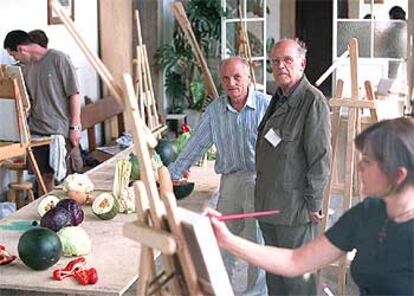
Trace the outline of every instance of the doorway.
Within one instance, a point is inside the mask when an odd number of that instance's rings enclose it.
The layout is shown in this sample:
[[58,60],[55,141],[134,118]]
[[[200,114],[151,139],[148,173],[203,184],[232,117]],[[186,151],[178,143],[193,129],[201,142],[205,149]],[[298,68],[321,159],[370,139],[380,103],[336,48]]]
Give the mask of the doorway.
[[[305,73],[310,82],[314,84],[317,80],[329,67],[332,63],[332,45],[333,9],[333,0],[296,0],[296,35],[298,38],[306,43],[308,49],[307,58],[307,65]],[[331,97],[332,89],[332,78],[330,75],[318,88],[324,93],[326,97]]]

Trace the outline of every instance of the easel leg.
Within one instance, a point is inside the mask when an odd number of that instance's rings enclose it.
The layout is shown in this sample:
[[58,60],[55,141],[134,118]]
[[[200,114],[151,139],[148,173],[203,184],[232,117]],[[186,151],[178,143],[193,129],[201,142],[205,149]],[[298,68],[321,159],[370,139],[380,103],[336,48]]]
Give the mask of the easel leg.
[[149,286],[148,286],[150,281],[155,275],[154,257],[153,254],[152,250],[148,247],[147,246],[143,246],[141,252],[139,272],[139,276],[137,290],[137,296],[143,295],[147,295]]
[[40,171],[36,160],[30,147],[28,147],[27,150],[27,155],[30,162],[32,166],[34,171],[41,190],[44,194],[48,193],[42,176]]

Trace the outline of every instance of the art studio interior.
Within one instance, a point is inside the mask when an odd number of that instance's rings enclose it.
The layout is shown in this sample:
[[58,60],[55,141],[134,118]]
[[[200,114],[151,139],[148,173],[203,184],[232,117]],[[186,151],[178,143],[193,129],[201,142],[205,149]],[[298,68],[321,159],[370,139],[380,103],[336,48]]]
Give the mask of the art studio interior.
[[414,295],[414,120],[414,17],[414,0],[8,0],[0,1],[0,227],[0,295],[388,295]]

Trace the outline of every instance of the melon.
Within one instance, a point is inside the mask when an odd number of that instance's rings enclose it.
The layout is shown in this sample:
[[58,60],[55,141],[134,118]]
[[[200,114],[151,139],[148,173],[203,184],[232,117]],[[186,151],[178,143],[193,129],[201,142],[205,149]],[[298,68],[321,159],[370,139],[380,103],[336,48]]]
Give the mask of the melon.
[[59,261],[62,253],[62,244],[57,234],[51,230],[43,227],[36,227],[24,232],[20,238],[18,244],[18,255],[25,265],[35,270],[44,270],[52,266]]
[[114,218],[117,214],[119,209],[118,202],[114,194],[112,193],[106,192],[97,196],[94,201],[92,205],[92,210],[94,214],[98,217],[103,220],[108,220]]
[[178,155],[177,151],[177,147],[171,141],[163,139],[162,139],[160,140],[159,140],[158,144],[155,149],[156,151],[159,155],[164,165],[167,166],[171,163],[175,161]]
[[60,200],[57,196],[51,194],[46,196],[41,200],[37,209],[38,213],[41,217],[47,212],[55,207]]

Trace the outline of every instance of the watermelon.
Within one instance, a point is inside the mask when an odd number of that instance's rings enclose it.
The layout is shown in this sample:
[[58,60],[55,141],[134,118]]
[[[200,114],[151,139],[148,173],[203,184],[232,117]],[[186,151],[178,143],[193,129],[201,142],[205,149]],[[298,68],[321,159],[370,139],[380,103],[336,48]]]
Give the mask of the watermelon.
[[167,166],[171,163],[175,161],[178,155],[177,148],[174,143],[168,140],[164,139],[160,139],[157,146],[155,148],[156,152],[160,155],[160,157],[164,165]]
[[103,220],[108,220],[114,218],[117,214],[119,210],[119,208],[118,201],[113,193],[106,192],[97,196],[92,205],[92,210],[94,214],[98,217]]
[[62,253],[62,244],[57,234],[51,230],[43,227],[36,227],[24,232],[20,238],[18,244],[18,255],[25,265],[35,270],[44,270],[52,266],[59,261]]

